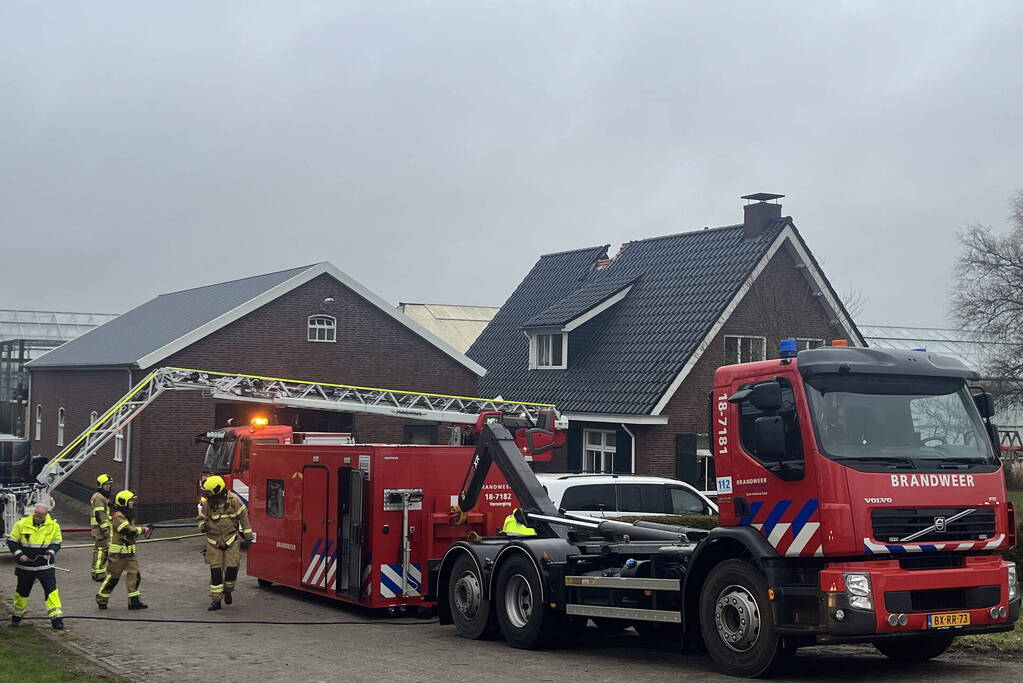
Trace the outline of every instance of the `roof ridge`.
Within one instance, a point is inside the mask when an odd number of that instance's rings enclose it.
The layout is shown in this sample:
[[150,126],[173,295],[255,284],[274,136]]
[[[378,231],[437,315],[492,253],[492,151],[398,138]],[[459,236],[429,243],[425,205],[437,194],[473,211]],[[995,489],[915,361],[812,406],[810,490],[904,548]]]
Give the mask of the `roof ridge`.
[[162,293],[156,296],[160,297],[212,287],[263,277],[269,276],[291,271],[304,272],[312,268],[326,262],[319,262],[298,267],[286,268],[275,271],[218,282]]
[[554,256],[574,253],[599,249],[607,250],[610,246],[610,244],[606,244],[604,245],[597,245],[562,251],[556,252],[550,252],[541,254],[539,258],[543,258],[547,256]]
[[428,302],[407,302],[399,301],[398,306],[409,305],[434,306],[468,307],[477,308],[490,308],[499,309],[501,306],[496,306],[484,304],[457,304]]

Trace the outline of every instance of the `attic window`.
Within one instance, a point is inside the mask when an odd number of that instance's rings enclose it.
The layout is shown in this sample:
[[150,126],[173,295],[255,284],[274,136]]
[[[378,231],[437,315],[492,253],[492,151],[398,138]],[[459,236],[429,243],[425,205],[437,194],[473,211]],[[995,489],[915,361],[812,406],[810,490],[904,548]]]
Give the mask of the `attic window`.
[[308,330],[307,339],[311,342],[336,342],[336,319],[332,316],[320,314],[308,317]]
[[530,369],[567,369],[567,345],[568,335],[561,332],[553,333],[535,333],[529,335],[530,343]]
[[766,360],[766,338],[759,336],[724,336],[724,364],[735,364]]

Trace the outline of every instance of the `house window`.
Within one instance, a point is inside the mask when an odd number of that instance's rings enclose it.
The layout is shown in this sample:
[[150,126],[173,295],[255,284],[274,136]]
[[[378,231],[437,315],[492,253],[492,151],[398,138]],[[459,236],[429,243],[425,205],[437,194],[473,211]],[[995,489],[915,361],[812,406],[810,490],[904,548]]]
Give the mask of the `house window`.
[[559,333],[534,334],[530,336],[531,369],[565,369],[567,365],[567,334]]
[[796,338],[797,348],[799,351],[819,348],[824,346],[824,339],[804,338]]
[[37,404],[35,414],[35,440],[41,440],[42,424],[43,419],[42,416],[42,408],[41,404]]
[[317,342],[336,342],[336,320],[333,316],[323,315],[315,315],[308,318],[308,341]]
[[613,473],[614,459],[616,449],[616,433],[612,431],[585,429],[584,434],[584,446],[583,471],[590,473]]
[[61,447],[64,446],[65,411],[63,407],[58,408],[57,431],[57,446]]
[[98,412],[96,411],[91,411],[90,416],[90,425],[92,425],[96,423],[98,419]]
[[118,430],[115,435],[114,444],[114,453],[113,458],[114,462],[123,462],[124,442],[124,437],[123,430]]
[[758,336],[726,336],[724,340],[724,361],[726,365],[766,360],[766,338]]

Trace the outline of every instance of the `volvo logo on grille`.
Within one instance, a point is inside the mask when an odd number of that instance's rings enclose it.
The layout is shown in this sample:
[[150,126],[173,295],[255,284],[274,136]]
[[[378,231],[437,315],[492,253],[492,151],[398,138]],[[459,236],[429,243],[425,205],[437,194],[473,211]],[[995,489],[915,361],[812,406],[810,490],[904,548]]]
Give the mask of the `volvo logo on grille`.
[[946,530],[946,517],[935,517],[933,521],[934,525],[934,531],[940,533],[944,533]]

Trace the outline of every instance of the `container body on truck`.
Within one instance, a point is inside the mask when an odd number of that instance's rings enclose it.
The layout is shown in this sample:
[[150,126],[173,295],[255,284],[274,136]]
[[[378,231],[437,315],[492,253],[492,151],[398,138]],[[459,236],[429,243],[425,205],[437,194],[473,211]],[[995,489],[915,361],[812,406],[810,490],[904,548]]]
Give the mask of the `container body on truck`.
[[275,583],[371,608],[403,609],[433,605],[425,597],[428,591],[428,567],[453,543],[473,533],[480,536],[495,535],[518,502],[497,470],[488,477],[480,504],[462,524],[451,514],[475,449],[457,446],[348,445],[254,445],[248,472],[251,523],[257,538],[248,551],[247,573],[265,583]]
[[503,471],[536,535],[458,541],[446,552],[435,579],[441,623],[452,623],[463,638],[482,638],[500,633],[514,648],[541,648],[564,644],[579,634],[589,618],[608,628],[633,625],[641,632],[679,637],[685,647],[706,648],[722,671],[739,676],[759,676],[775,670],[796,648],[818,644],[868,641],[893,660],[925,660],[942,653],[958,635],[1012,630],[1020,604],[1015,566],[997,553],[1016,544],[1014,511],[1006,495],[990,396],[967,385],[978,376],[956,360],[922,352],[827,347],[796,353],[794,341],[786,340],[781,359],[718,368],[708,407],[709,432],[715,459],[721,526],[708,531],[641,522],[631,524],[565,513],[554,508],[499,426],[483,436],[460,498],[460,510],[469,511],[476,505],[491,463]]

